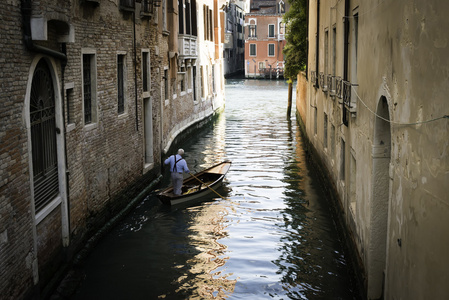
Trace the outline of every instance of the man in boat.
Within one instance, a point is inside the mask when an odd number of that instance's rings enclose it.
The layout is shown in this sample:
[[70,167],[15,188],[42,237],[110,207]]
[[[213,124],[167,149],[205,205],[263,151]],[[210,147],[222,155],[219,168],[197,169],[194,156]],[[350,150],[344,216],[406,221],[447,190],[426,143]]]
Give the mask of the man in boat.
[[166,165],[170,164],[170,166],[171,178],[173,187],[173,191],[175,195],[181,195],[181,191],[183,179],[183,173],[190,173],[186,162],[184,158],[183,160],[184,151],[183,149],[179,149],[177,154],[171,156],[164,161],[165,166]]

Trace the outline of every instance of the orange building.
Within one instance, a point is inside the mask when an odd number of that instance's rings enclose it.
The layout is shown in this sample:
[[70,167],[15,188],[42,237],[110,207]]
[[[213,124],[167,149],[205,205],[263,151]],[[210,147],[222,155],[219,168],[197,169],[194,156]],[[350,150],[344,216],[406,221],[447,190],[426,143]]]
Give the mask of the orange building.
[[286,43],[285,38],[285,26],[283,23],[283,16],[288,8],[288,4],[282,0],[267,1],[251,0],[250,13],[246,14],[245,21],[245,78],[279,78],[283,77],[284,65],[284,60],[283,49]]

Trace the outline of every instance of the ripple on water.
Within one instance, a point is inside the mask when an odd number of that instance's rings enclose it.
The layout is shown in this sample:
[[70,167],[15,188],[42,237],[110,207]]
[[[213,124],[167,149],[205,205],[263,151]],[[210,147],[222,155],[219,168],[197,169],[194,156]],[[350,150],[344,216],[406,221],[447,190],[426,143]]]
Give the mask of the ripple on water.
[[347,269],[345,256],[324,197],[313,183],[306,166],[301,141],[294,117],[288,122],[285,117],[287,98],[287,85],[282,81],[230,80],[226,86],[226,110],[216,121],[213,128],[182,144],[190,170],[199,170],[226,159],[232,160],[232,166],[226,177],[223,193],[226,199],[216,199],[184,206],[170,207],[149,205],[154,197],[141,205],[101,242],[84,267],[86,278],[74,299],[114,298],[119,299],[326,299],[355,299]]

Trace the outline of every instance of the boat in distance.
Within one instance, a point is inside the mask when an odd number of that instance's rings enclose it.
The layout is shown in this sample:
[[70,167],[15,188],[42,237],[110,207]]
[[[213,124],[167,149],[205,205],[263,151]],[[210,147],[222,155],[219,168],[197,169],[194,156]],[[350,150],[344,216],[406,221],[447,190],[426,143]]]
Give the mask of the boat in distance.
[[213,194],[216,189],[221,186],[223,180],[231,165],[231,161],[224,161],[209,168],[192,175],[183,180],[181,195],[177,195],[173,194],[173,186],[168,187],[156,194],[159,199],[165,204],[174,205],[183,203]]

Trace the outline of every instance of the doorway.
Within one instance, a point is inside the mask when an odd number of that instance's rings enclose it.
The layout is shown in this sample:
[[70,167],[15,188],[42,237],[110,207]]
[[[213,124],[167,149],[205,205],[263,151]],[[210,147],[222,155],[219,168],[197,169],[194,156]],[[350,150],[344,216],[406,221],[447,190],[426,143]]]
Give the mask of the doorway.
[[370,209],[371,214],[370,229],[370,236],[368,282],[368,299],[380,299],[383,295],[383,287],[386,263],[387,241],[390,194],[390,178],[389,171],[391,159],[391,126],[389,114],[389,106],[386,98],[382,96],[378,103],[375,123],[372,155],[373,163],[373,188],[372,201]]

